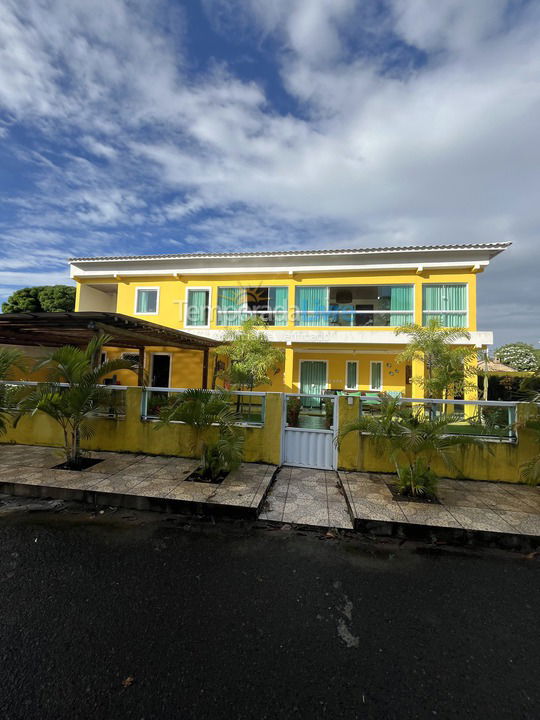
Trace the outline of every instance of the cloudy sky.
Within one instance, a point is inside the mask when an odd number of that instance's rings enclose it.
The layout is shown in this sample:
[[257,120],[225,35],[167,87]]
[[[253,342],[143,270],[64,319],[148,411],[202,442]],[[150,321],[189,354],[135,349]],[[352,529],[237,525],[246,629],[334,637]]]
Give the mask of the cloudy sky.
[[517,339],[538,343],[540,202],[540,2],[519,0],[91,0],[0,0],[0,297],[23,285],[64,282],[67,275],[66,257],[78,255],[376,246],[512,240],[512,248],[496,258],[480,280],[480,329],[495,329],[495,344]]

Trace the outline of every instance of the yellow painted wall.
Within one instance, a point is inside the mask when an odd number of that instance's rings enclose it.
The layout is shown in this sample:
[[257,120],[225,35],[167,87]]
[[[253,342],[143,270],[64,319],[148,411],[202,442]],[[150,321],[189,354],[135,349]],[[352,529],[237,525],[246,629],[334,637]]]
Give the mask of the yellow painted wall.
[[[336,273],[330,274],[315,273],[305,274],[296,273],[291,276],[284,272],[273,275],[258,273],[247,274],[237,277],[225,274],[221,276],[211,275],[184,276],[177,278],[172,276],[148,279],[143,277],[118,280],[116,312],[130,315],[135,315],[135,298],[136,288],[151,288],[158,287],[160,291],[158,314],[137,315],[143,319],[179,329],[184,329],[185,306],[188,288],[209,288],[211,292],[210,303],[213,309],[210,320],[210,328],[221,328],[216,323],[217,287],[244,287],[287,286],[289,290],[289,309],[293,308],[295,303],[295,288],[302,286],[377,285],[410,284],[415,285],[415,322],[422,323],[421,303],[422,297],[422,284],[443,283],[468,283],[469,317],[469,330],[476,331],[476,273],[459,270],[442,270],[435,272],[426,272],[419,275],[413,271],[403,272]],[[78,279],[78,285],[85,284],[96,286],[102,283],[110,284],[110,279]],[[289,328],[295,328],[293,314],[289,311]],[[81,287],[78,287],[76,310],[80,308]],[[331,327],[337,331],[346,331],[352,328]],[[370,327],[369,330],[388,330],[383,327]]]
[[[83,442],[83,447],[89,450],[101,450],[191,456],[193,437],[189,426],[178,424],[157,428],[157,422],[142,421],[140,417],[141,393],[140,388],[129,388],[126,392],[126,418],[121,420],[100,418],[94,421],[96,432],[93,437]],[[518,440],[516,444],[493,442],[486,442],[479,446],[465,446],[456,448],[455,460],[462,473],[450,472],[442,463],[433,467],[440,476],[466,478],[474,480],[519,483],[519,466],[538,453],[537,435],[522,425],[532,411],[526,403],[518,407]],[[264,426],[245,428],[245,461],[280,464],[282,394],[266,394],[266,417]],[[351,433],[342,441],[338,456],[338,468],[373,472],[393,472],[394,468],[370,437]],[[32,416],[24,417],[16,428],[9,427],[6,435],[2,436],[1,442],[62,447],[62,435],[59,425],[40,412]],[[358,418],[358,399],[343,397],[339,397],[339,427]]]
[[[82,441],[83,449],[124,452],[137,452],[157,455],[161,454],[186,457],[192,457],[193,436],[190,427],[180,423],[158,428],[155,421],[142,421],[140,416],[141,402],[141,390],[137,388],[130,388],[126,391],[126,417],[122,419],[99,418],[94,421],[95,435],[91,438]],[[263,427],[245,427],[244,461],[249,462],[260,462],[272,464],[280,464],[280,433],[275,430],[281,426],[281,395],[269,393],[266,397],[266,421]],[[0,438],[2,442],[15,442],[20,444],[62,447],[63,438],[59,424],[40,412],[32,416],[27,416],[22,419],[16,428],[10,427],[5,435]]]
[[[521,403],[518,407],[518,443],[483,442],[480,446],[466,445],[457,448],[454,457],[457,466],[461,472],[450,471],[441,461],[434,463],[434,470],[440,477],[463,478],[471,480],[520,483],[519,466],[538,453],[537,437],[535,433],[521,426],[531,413],[530,406]],[[338,462],[341,469],[350,470],[360,470],[370,472],[396,472],[393,464],[386,458],[386,454],[378,447],[369,436],[361,436],[357,433],[351,433],[343,440],[339,452]],[[358,418],[358,400],[354,397],[352,405],[348,405],[348,398],[340,397],[339,402],[339,424],[341,428]]]

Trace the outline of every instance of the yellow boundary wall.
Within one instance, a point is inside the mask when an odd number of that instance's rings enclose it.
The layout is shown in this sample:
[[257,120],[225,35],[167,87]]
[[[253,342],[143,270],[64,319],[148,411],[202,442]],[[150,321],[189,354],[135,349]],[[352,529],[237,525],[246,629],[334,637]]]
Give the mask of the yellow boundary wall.
[[[433,466],[434,471],[441,477],[459,478],[484,481],[520,483],[520,465],[538,453],[537,437],[534,432],[523,427],[524,423],[534,412],[527,403],[517,404],[518,441],[514,443],[485,441],[480,445],[467,445],[454,447],[453,456],[459,472],[452,471],[441,461],[436,461]],[[395,472],[395,467],[387,457],[369,436],[352,433],[344,438],[339,451],[338,462],[339,469],[373,472]],[[341,397],[339,409],[339,427],[343,428],[347,423],[354,422],[358,417],[358,398],[353,398],[353,405],[348,405],[347,398]]]
[[[146,421],[141,419],[141,405],[142,391],[140,387],[126,388],[126,413],[123,419],[96,418],[94,422],[95,434],[90,438],[82,441],[82,447],[87,450],[144,453],[158,455],[175,455],[185,457],[193,457],[193,430],[180,422],[157,428],[155,421]],[[279,465],[280,461],[281,394],[266,394],[265,424],[260,427],[244,427],[245,438],[244,457],[245,462],[260,462]],[[63,443],[62,431],[58,423],[42,413],[23,417],[16,428],[10,427],[5,435],[0,438],[0,442],[61,447]]]
[[[139,387],[126,388],[126,416],[122,419],[97,418],[94,423],[95,436],[82,442],[83,449],[172,455],[192,457],[193,432],[188,426],[178,423],[156,428],[156,422],[142,420],[140,415],[142,391]],[[465,478],[473,480],[520,483],[519,466],[539,452],[535,433],[523,427],[523,423],[534,412],[528,404],[517,404],[518,443],[486,442],[478,446],[456,447],[454,457],[460,472],[451,472],[443,463],[437,462],[433,468],[440,476]],[[245,460],[247,462],[260,462],[279,465],[281,456],[282,393],[267,393],[266,398],[265,423],[260,427],[245,427]],[[369,436],[351,433],[342,442],[338,455],[339,469],[373,472],[394,472],[395,468]],[[22,418],[17,428],[9,427],[7,433],[0,438],[1,442],[62,447],[62,433],[59,425],[46,415],[38,413]],[[358,418],[358,398],[354,397],[351,405],[348,397],[339,397],[339,428]]]

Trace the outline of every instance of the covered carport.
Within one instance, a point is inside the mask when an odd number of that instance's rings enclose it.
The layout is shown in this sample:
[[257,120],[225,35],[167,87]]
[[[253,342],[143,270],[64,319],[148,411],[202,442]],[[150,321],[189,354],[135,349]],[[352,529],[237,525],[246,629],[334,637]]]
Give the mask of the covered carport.
[[202,352],[202,388],[208,388],[209,349],[220,345],[220,342],[115,312],[83,312],[15,313],[0,314],[0,344],[37,347],[59,347],[65,345],[85,346],[94,335],[107,335],[112,337],[107,346],[137,350],[139,354],[138,373],[138,385],[143,385],[145,370],[145,348],[160,346],[190,350],[196,350]]

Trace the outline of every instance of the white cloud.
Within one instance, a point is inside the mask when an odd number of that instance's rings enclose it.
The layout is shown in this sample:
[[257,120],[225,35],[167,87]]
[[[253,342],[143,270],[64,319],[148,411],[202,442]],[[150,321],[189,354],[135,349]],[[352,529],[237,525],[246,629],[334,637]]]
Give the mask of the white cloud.
[[[531,333],[532,316],[524,311],[511,323],[500,303],[501,281],[506,277],[506,307],[538,304],[537,267],[531,266],[540,225],[537,194],[540,153],[537,119],[540,113],[540,7],[532,3],[516,8],[504,0],[389,0],[386,14],[380,13],[381,3],[345,0],[205,0],[206,10],[216,29],[254,39],[271,59],[292,105],[290,114],[277,112],[262,82],[246,81],[223,63],[211,62],[194,76],[185,49],[186,18],[163,1],[152,4],[119,0],[7,1],[0,6],[0,105],[16,120],[35,127],[50,147],[33,146],[18,156],[35,168],[35,194],[10,198],[21,233],[44,232],[42,247],[59,246],[53,239],[71,231],[70,246],[93,251],[131,246],[124,229],[131,227],[139,248],[154,246],[148,227],[166,228],[162,242],[237,248],[251,240],[258,247],[460,242],[514,240],[512,252],[498,259],[482,280],[481,313],[483,327],[492,325],[490,308],[496,308],[500,331]],[[182,223],[182,238],[170,231],[170,222]],[[507,279],[509,270],[520,278],[519,288]],[[199,216],[207,209],[216,213],[213,218]]]

